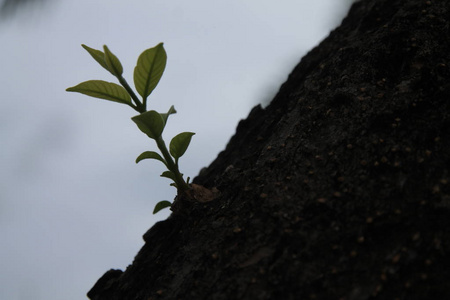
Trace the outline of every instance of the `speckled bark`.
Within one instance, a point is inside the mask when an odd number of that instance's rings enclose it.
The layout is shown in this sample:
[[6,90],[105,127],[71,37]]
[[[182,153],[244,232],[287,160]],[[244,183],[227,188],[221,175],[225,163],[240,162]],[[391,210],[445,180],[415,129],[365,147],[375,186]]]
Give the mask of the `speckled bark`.
[[178,198],[176,211],[168,220],[157,223],[144,236],[146,243],[126,271],[112,270],[105,274],[88,294],[92,300],[137,299],[349,299],[450,299],[450,43],[450,2],[415,0],[364,0],[355,4],[341,26],[301,60],[268,108],[255,107],[247,119],[241,122],[227,147],[210,166],[195,179],[195,183],[220,189],[220,197],[209,203],[194,203]]

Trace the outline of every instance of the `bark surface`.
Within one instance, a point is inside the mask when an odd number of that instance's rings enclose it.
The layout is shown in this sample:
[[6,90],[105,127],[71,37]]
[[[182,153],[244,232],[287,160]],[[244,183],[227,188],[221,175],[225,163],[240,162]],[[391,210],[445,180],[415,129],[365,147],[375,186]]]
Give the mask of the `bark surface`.
[[221,193],[215,200],[207,202],[191,201],[185,197],[177,197],[171,218],[154,225],[144,236],[146,243],[126,270],[109,270],[87,294],[92,300],[206,299],[210,300],[249,299],[450,299],[450,39],[450,2],[417,0],[363,0],[354,5],[340,27],[301,60],[268,108],[255,107],[246,120],[240,121],[236,133],[222,153],[194,182],[211,189],[215,186]]

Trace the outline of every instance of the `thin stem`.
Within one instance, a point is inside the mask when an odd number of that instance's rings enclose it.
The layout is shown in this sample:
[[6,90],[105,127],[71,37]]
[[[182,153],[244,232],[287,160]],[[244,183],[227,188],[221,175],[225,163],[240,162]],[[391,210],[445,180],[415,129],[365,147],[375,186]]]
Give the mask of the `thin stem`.
[[132,99],[135,104],[135,107],[132,106],[135,110],[141,113],[145,112],[146,110],[146,105],[140,102],[138,98],[134,92],[123,77],[121,76],[119,76],[117,77],[122,86],[123,86],[130,95]]
[[145,97],[144,99],[143,97],[143,106],[146,110],[147,104],[147,98],[149,97]]
[[140,112],[138,107],[132,103],[128,103],[130,104],[126,104],[128,105],[134,109],[135,110],[139,112]]
[[173,160],[166,146],[164,141],[161,136],[156,139],[156,141],[157,145],[163,155],[163,156],[166,161],[168,169],[172,172],[175,176],[177,187],[180,190],[185,191],[190,189],[189,185],[185,182],[180,172],[179,171],[178,166]]

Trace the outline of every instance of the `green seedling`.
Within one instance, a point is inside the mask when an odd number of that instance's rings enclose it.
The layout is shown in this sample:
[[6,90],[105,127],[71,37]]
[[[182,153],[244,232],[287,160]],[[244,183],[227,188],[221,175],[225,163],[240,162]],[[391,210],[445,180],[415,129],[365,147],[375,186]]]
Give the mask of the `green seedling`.
[[[171,141],[168,149],[162,135],[170,115],[177,113],[173,105],[166,113],[160,113],[154,110],[147,111],[147,99],[159,82],[166,66],[167,56],[162,42],[156,46],[142,52],[138,59],[134,72],[134,87],[142,99],[138,97],[123,77],[123,67],[118,58],[105,45],[102,51],[91,48],[85,45],[81,45],[99,64],[117,78],[119,84],[98,80],[88,80],[68,89],[65,91],[81,93],[93,97],[103,99],[128,105],[141,114],[131,117],[140,130],[150,138],[154,140],[161,154],[153,151],[146,151],[137,157],[136,163],[146,159],[154,159],[163,163],[168,169],[160,175],[173,181],[170,185],[175,187],[179,193],[190,190],[189,177],[186,182],[179,170],[179,158],[186,152],[194,132],[183,132],[175,136]],[[155,205],[154,214],[162,209],[171,205],[169,201],[164,200]]]

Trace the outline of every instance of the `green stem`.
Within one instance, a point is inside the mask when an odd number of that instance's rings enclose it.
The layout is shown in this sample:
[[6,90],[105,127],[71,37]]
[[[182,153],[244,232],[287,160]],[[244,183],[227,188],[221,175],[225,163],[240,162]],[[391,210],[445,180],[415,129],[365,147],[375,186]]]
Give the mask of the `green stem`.
[[132,99],[135,104],[136,105],[131,107],[133,108],[140,113],[142,113],[146,111],[146,105],[140,102],[138,98],[132,89],[128,84],[125,79],[121,76],[119,76],[117,77],[122,86],[123,86],[130,95]]
[[190,189],[189,185],[185,182],[180,172],[179,171],[178,166],[173,160],[168,150],[162,137],[163,136],[159,136],[156,140],[157,145],[166,161],[168,169],[172,172],[175,176],[177,187],[180,191],[185,191]]
[[146,110],[147,104],[147,97],[143,98],[143,106]]

